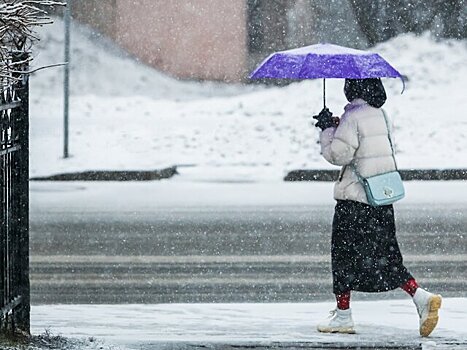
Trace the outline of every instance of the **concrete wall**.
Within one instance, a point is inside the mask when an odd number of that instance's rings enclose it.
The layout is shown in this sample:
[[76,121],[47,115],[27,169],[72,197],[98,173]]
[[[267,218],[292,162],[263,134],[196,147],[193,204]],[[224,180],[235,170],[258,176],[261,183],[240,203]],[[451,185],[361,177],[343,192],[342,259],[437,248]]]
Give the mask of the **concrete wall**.
[[247,55],[246,0],[137,0],[117,0],[116,37],[117,43],[143,61],[151,65],[178,77],[233,81],[238,81],[245,77]]

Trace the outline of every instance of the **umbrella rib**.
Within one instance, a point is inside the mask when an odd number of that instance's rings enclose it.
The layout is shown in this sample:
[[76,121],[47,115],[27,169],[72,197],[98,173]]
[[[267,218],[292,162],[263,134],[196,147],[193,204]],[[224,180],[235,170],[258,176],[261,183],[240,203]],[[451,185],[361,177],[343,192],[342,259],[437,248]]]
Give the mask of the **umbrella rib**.
[[[354,56],[351,56],[352,60],[353,71],[356,71],[360,72],[359,68],[358,70],[358,65],[356,61]],[[361,79],[361,74],[359,74],[357,79]]]
[[305,79],[302,77],[302,73],[306,65],[306,62],[308,58],[309,54],[307,54],[303,60],[302,63],[300,70],[298,74],[298,77],[301,79]]

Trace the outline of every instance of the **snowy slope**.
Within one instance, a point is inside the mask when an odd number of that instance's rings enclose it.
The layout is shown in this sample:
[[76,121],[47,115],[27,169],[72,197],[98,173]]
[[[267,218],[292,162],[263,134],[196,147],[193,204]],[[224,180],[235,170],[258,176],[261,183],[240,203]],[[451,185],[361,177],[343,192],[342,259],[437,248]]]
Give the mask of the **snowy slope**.
[[[35,176],[74,171],[104,169],[152,169],[178,164],[197,166],[181,170],[182,174],[237,179],[281,178],[287,171],[298,168],[333,168],[320,157],[317,130],[311,126],[311,116],[322,108],[322,81],[303,81],[285,87],[263,88],[256,86],[228,85],[217,83],[182,82],[162,74],[126,56],[112,44],[94,35],[87,29],[75,25],[72,29],[73,44],[70,146],[72,158],[62,160],[62,69],[53,68],[36,74],[31,81],[31,174]],[[385,108],[395,120],[399,168],[467,168],[467,124],[465,90],[464,85],[467,78],[467,43],[458,41],[434,42],[427,34],[420,37],[406,34],[379,45],[376,50],[409,78],[406,90],[401,96],[402,83],[396,80],[385,80],[389,98]],[[54,25],[43,28],[40,33],[42,40],[36,52],[38,66],[62,61],[63,24],[58,19]],[[345,100],[342,92],[343,80],[327,81],[327,104],[336,115],[342,113]]]

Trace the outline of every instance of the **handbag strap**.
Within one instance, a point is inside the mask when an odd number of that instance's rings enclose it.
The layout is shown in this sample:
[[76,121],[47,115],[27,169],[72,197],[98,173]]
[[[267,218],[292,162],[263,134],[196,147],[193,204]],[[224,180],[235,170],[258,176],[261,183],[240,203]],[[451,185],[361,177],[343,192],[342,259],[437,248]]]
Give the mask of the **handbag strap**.
[[391,147],[392,155],[393,158],[396,171],[398,171],[397,163],[395,157],[395,153],[392,141],[390,132],[390,128],[386,113],[385,112],[382,108],[381,110],[386,124],[387,130],[388,139]]
[[[391,139],[390,128],[386,113],[383,109],[381,109],[386,125],[387,130],[387,134],[391,149],[392,155],[394,162],[396,171],[398,171],[397,163],[396,162],[392,140]],[[364,178],[359,172],[353,161],[349,164],[349,165],[353,168],[354,172],[361,183],[363,183]],[[340,178],[341,179],[345,171],[345,167]]]

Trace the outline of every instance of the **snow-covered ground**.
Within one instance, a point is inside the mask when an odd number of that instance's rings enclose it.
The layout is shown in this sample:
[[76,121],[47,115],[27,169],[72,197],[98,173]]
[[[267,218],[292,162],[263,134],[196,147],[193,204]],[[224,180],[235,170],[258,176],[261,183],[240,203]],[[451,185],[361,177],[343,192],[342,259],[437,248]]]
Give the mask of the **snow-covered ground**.
[[[71,159],[62,160],[62,68],[52,68],[36,73],[31,80],[31,176],[39,176],[65,172],[88,170],[154,169],[174,165],[194,165],[182,174],[186,176],[245,179],[281,179],[286,172],[298,168],[333,168],[321,158],[317,144],[318,132],[311,124],[311,116],[322,108],[322,81],[302,81],[282,88],[178,81],[141,64],[127,56],[110,42],[93,34],[89,29],[73,24],[72,35],[70,142]],[[401,168],[467,168],[467,124],[465,90],[467,75],[467,41],[436,42],[426,34],[418,37],[412,34],[406,34],[379,45],[374,50],[380,53],[409,78],[404,94],[400,94],[403,85],[397,80],[385,80],[389,98],[385,108],[395,120],[398,157]],[[42,39],[35,51],[36,67],[63,61],[63,23],[56,18],[56,23],[41,29],[39,35]],[[336,114],[342,113],[345,103],[342,80],[329,80],[327,84],[328,107]]]
[[324,318],[335,305],[331,302],[307,304],[294,303],[278,304],[172,304],[150,305],[45,305],[32,307],[31,318],[33,333],[42,333],[46,329],[55,334],[81,339],[92,337],[120,347],[124,349],[158,349],[158,345],[171,344],[170,349],[189,348],[189,344],[203,344],[210,348],[215,348],[214,344],[235,345],[259,345],[265,347],[278,343],[291,345],[305,343],[328,345],[335,343],[341,346],[383,346],[397,345],[406,347],[421,345],[424,350],[445,349],[464,349],[467,344],[467,331],[465,327],[467,316],[467,298],[444,299],[440,315],[440,320],[438,326],[429,338],[421,338],[418,333],[418,316],[412,301],[408,298],[404,300],[380,301],[359,301],[352,304],[353,313],[357,334],[353,335],[343,335],[321,334],[316,331],[316,324]]

